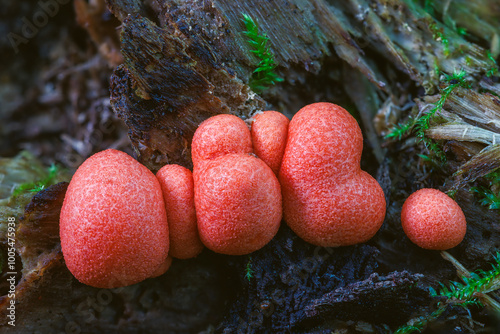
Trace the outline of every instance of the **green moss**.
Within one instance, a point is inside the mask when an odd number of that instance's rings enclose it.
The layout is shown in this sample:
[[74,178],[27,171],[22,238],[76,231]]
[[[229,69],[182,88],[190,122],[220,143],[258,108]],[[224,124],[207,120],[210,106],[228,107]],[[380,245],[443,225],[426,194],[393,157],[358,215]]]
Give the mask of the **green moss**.
[[430,14],[430,15],[434,15],[434,13],[433,0],[425,0],[424,3],[424,10]]
[[254,270],[252,268],[252,258],[250,257],[245,268],[245,277],[249,282],[252,278],[254,273]]
[[492,265],[492,269],[488,271],[480,270],[471,273],[467,276],[462,276],[462,282],[450,281],[447,287],[444,283],[439,283],[440,287],[439,292],[430,287],[430,295],[434,297],[444,297],[445,301],[438,303],[436,310],[428,315],[411,320],[408,324],[399,328],[395,333],[400,334],[405,334],[423,330],[431,322],[437,319],[449,305],[454,306],[459,306],[467,309],[471,306],[484,307],[488,307],[499,313],[499,304],[486,294],[496,291],[500,288],[500,255],[498,252],[494,259],[496,261]]
[[409,120],[403,123],[399,123],[392,128],[391,131],[383,138],[390,139],[395,139],[400,140],[406,135],[410,133],[412,129],[415,124],[415,122],[411,117]]
[[53,165],[48,168],[47,172],[47,176],[39,181],[35,182],[29,182],[21,184],[15,188],[12,194],[13,198],[17,197],[21,194],[27,192],[38,192],[55,183],[54,181],[60,169],[55,165]]
[[445,162],[446,158],[444,153],[440,147],[436,142],[425,136],[425,131],[429,129],[431,120],[433,119],[438,111],[442,110],[447,99],[456,87],[470,88],[470,84],[466,80],[466,71],[460,70],[451,75],[445,75],[444,81],[449,84],[441,91],[441,96],[432,109],[426,114],[416,120],[415,129],[416,136],[417,136],[429,151],[433,152],[436,157],[443,162]]
[[467,36],[468,34],[467,29],[462,27],[457,27],[457,33],[462,36]]
[[269,39],[265,33],[260,33],[257,25],[253,19],[247,14],[243,14],[243,21],[246,29],[243,33],[248,37],[248,42],[253,49],[250,51],[260,60],[250,79],[249,84],[253,91],[259,94],[263,92],[268,87],[284,80],[278,76],[275,71],[277,65],[274,58],[274,54],[271,51],[268,45]]
[[472,61],[470,57],[468,56],[469,55],[465,56],[465,62],[467,66],[471,66],[472,65]]
[[466,80],[466,71],[461,70],[449,75],[445,74],[444,81],[448,84],[441,92],[441,96],[434,106],[427,114],[423,115],[415,120],[411,119],[405,123],[394,126],[386,138],[392,138],[400,140],[406,135],[415,134],[424,145],[433,155],[435,159],[432,157],[428,157],[429,159],[444,162],[446,161],[446,157],[439,144],[425,136],[425,131],[429,129],[431,120],[433,119],[438,111],[442,110],[447,99],[456,87],[470,88],[470,84]]
[[452,199],[455,199],[456,194],[458,190],[454,189],[452,190],[450,190],[445,193]]
[[434,73],[437,78],[439,78],[439,76],[441,72],[440,67],[439,69],[439,65],[437,61],[437,57],[434,61]]
[[427,316],[423,316],[412,320],[411,324],[404,325],[394,332],[394,334],[407,334],[415,332],[421,332],[427,325],[429,323],[435,320],[442,314],[445,309],[446,308],[439,308]]
[[488,185],[486,186],[481,186],[471,187],[470,191],[474,193],[478,196],[480,204],[489,208],[490,209],[500,209],[500,169],[498,169],[486,175],[484,178]]
[[431,23],[430,25],[429,23],[429,28],[433,35],[434,40],[439,41],[440,41],[443,47],[443,53],[446,58],[450,55],[450,51],[449,47],[450,43],[448,38],[445,36],[443,28],[438,27],[436,23]]
[[486,74],[486,76],[490,77],[497,74],[498,72],[498,66],[495,59],[489,50],[487,52],[487,57],[491,63],[491,65],[489,69],[487,69]]
[[[22,216],[26,206],[31,200],[34,194],[34,191],[38,191],[42,186],[46,187],[52,184],[71,180],[71,175],[64,169],[54,167],[48,169],[32,154],[26,151],[22,151],[14,158],[0,158],[0,239],[6,240],[8,231],[8,219],[14,217],[17,222]],[[22,192],[18,190],[16,196],[12,195],[16,188],[21,188]]]
[[446,303],[457,305],[466,308],[471,305],[483,307],[484,306],[495,306],[493,305],[484,305],[486,302],[478,297],[500,289],[500,254],[498,253],[494,258],[495,262],[492,265],[492,269],[487,271],[481,270],[469,273],[469,277],[462,277],[463,283],[452,281],[446,286],[440,282],[441,287],[438,293],[433,289],[431,289],[431,295],[446,297],[447,299]]

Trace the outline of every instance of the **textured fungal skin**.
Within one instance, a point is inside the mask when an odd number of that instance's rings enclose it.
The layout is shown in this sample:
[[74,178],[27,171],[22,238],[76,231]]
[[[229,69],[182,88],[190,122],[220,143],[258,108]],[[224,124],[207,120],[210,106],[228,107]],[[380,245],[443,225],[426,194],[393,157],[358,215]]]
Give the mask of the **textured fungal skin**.
[[251,131],[254,153],[270,167],[276,175],[278,175],[286,145],[289,121],[285,115],[275,111],[265,111],[252,116]]
[[134,284],[151,276],[167,258],[169,246],[167,218],[160,185],[154,174],[127,154],[113,149],[109,149],[91,156],[79,167],[68,186],[60,217],[60,234],[62,250],[67,267],[81,283],[100,288],[113,288]]
[[289,125],[287,143],[281,168],[287,169],[283,176],[290,174],[293,178],[307,183],[314,182],[318,176],[323,179],[345,179],[360,171],[360,163],[363,143],[361,131],[355,119],[342,107],[329,103],[315,103],[304,107],[295,114]]
[[245,122],[236,116],[228,114],[222,114],[211,117],[200,124],[193,137],[192,144],[192,158],[194,168],[200,167],[203,161],[213,159],[226,154],[235,153],[253,153],[252,140],[250,131]]
[[178,165],[166,165],[157,172],[156,176],[161,186],[163,194],[169,227],[170,248],[169,255],[175,258],[184,259],[195,257],[202,251],[203,245],[200,240],[198,232],[194,200],[194,186],[192,173],[188,169]]
[[268,166],[261,160],[249,154],[228,154],[206,162],[203,168],[195,171],[195,201],[200,237],[205,246],[216,252],[231,255],[241,255],[250,253],[261,248],[269,242],[278,231],[282,215],[282,206],[280,186],[276,177]]
[[466,232],[466,219],[464,214],[459,205],[452,199],[444,193],[436,189],[425,188],[417,191],[408,197],[403,206],[401,214],[401,218],[403,230],[412,242],[424,249],[437,250],[446,250],[456,246],[464,239]]
[[333,247],[351,245],[364,242],[372,238],[381,226],[385,217],[386,203],[384,193],[375,179],[359,168],[362,150],[362,134],[357,122],[345,109],[330,103],[315,103],[301,109],[290,122],[286,147],[279,175],[283,197],[283,212],[285,221],[298,236],[313,244],[325,247]]

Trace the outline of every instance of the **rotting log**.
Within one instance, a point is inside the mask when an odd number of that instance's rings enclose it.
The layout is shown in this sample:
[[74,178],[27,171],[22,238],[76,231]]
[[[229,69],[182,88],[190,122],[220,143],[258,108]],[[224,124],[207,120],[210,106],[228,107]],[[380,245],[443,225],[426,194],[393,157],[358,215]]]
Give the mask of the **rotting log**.
[[[251,332],[296,330],[305,332],[335,329],[382,331],[395,328],[413,317],[430,310],[429,301],[437,301],[426,294],[428,286],[449,279],[456,280],[454,269],[436,254],[418,249],[405,238],[400,226],[399,214],[404,198],[417,187],[430,186],[457,190],[456,196],[470,223],[466,241],[452,252],[471,269],[483,267],[500,248],[498,212],[479,206],[465,187],[498,167],[498,98],[500,87],[492,78],[498,51],[500,9],[496,0],[476,1],[435,1],[432,10],[426,7],[427,1],[399,0],[297,1],[160,1],[109,0],[107,4],[120,23],[118,40],[109,26],[102,30],[103,1],[76,1],[76,11],[110,64],[118,64],[111,81],[111,102],[115,111],[128,126],[130,138],[140,160],[153,171],[170,162],[190,166],[190,140],[200,121],[218,113],[231,113],[244,118],[263,108],[275,108],[290,116],[304,104],[323,100],[354,105],[350,109],[358,113],[368,143],[363,162],[373,174],[376,170],[390,204],[384,228],[369,244],[339,249],[319,249],[299,240],[285,225],[272,243],[250,257],[228,258],[205,253],[201,258],[175,266],[167,277],[135,286],[112,295],[113,304],[100,314],[100,321],[86,323],[87,314],[66,313],[62,306],[77,307],[89,296],[96,296],[98,291],[78,284],[62,269],[56,279],[51,277],[54,268],[63,268],[57,246],[53,244],[55,230],[28,210],[20,230],[21,242],[27,241],[25,270],[37,270],[43,274],[40,282],[60,283],[60,293],[71,295],[71,300],[57,308],[58,314],[94,332],[115,331],[126,326],[131,332],[165,330],[200,331],[215,323],[219,332],[229,332],[244,328]],[[381,135],[412,112],[414,117],[427,113],[439,99],[444,76],[464,69],[473,89],[453,91],[425,134],[443,142],[450,160],[448,166],[437,168],[418,158],[426,149],[411,135],[401,142],[384,142]],[[244,36],[242,13],[250,15],[270,38],[269,44],[278,64],[277,73],[286,80],[259,95],[247,85],[258,62]],[[465,332],[471,316],[456,310],[449,310],[442,322],[450,321],[453,327]],[[48,189],[33,200],[30,208],[41,210],[39,217],[46,214],[38,200],[52,194],[63,196],[61,187]],[[367,313],[366,301],[379,302],[386,312],[376,319]],[[51,239],[31,242],[32,232],[39,228],[52,234]],[[44,250],[36,265],[35,246],[44,246],[52,256],[51,262],[44,261]],[[36,313],[30,328],[46,328],[36,326],[50,310],[47,306]],[[175,283],[188,276],[189,294]],[[232,302],[224,320],[215,310],[223,310],[228,300]],[[253,266],[253,279],[244,278],[244,267]],[[59,321],[52,327],[62,331],[67,322]],[[232,285],[236,291],[225,292],[220,289]],[[155,302],[156,293],[168,302]],[[171,296],[176,287],[185,294]],[[119,39],[122,57],[115,53]],[[204,299],[198,298],[208,291],[213,294]],[[468,28],[465,36],[458,28]]]
[[[112,79],[111,100],[115,111],[128,124],[130,137],[141,162],[155,170],[167,163],[177,163],[190,167],[190,141],[195,128],[203,120],[216,113],[233,113],[245,118],[257,111],[269,107],[263,99],[251,91],[247,84],[258,62],[243,33],[242,13],[251,15],[261,29],[269,38],[269,44],[278,65],[277,72],[286,82],[263,94],[289,116],[295,112],[287,99],[289,87],[308,80],[308,73],[317,74],[323,71],[334,71],[344,62],[348,65],[342,77],[325,84],[340,84],[345,91],[352,92],[353,88],[349,78],[358,76],[358,71],[372,83],[384,99],[396,100],[401,96],[397,84],[391,76],[398,71],[431,93],[438,87],[440,72],[450,74],[457,69],[464,69],[471,78],[478,78],[494,65],[486,49],[465,39],[462,35],[436,20],[420,6],[412,1],[365,1],[355,0],[339,3],[329,3],[321,0],[309,1],[156,1],[149,5],[136,1],[108,1],[109,8],[121,22],[121,48],[125,63],[117,68]],[[373,62],[374,53],[381,55],[392,65]],[[370,142],[380,160],[379,144],[372,136]],[[363,117],[363,123],[368,130],[372,127],[367,117]],[[496,24],[492,21],[489,34],[494,37]],[[498,11],[493,2],[486,2],[486,6]],[[335,59],[334,66],[326,65],[328,59]],[[373,107],[380,108],[380,102]]]

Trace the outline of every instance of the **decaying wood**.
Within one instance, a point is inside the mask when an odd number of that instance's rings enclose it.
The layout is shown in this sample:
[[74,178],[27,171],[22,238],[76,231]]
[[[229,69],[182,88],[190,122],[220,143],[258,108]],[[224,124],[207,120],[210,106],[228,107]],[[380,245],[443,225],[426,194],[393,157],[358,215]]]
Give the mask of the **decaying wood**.
[[[397,88],[388,82],[384,69],[371,61],[365,50],[375,50],[420,85],[431,91],[437,87],[439,75],[435,68],[449,75],[458,68],[466,70],[470,77],[478,77],[493,65],[486,51],[444,25],[435,22],[431,16],[410,1],[393,0],[380,2],[356,0],[332,4],[319,0],[309,2],[299,1],[173,1],[155,1],[148,5],[135,0],[109,1],[110,10],[122,21],[121,41],[125,64],[116,70],[112,80],[112,104],[116,112],[129,125],[129,134],[141,162],[155,170],[167,163],[178,163],[190,167],[190,140],[195,129],[199,123],[214,113],[233,113],[245,118],[266,107],[265,102],[246,86],[258,62],[243,32],[242,13],[251,15],[269,39],[269,45],[276,58],[278,74],[285,78],[285,84],[269,91],[270,97],[285,93],[286,85],[302,81],[308,72],[321,73],[326,58],[336,57],[347,64],[345,91],[351,93],[353,89],[350,76],[357,77],[357,70],[379,89],[379,94],[389,94],[394,100]],[[376,137],[371,136],[372,146],[381,162],[380,145]],[[440,32],[450,40],[446,45],[435,35]],[[363,119],[369,134],[372,126]],[[297,110],[281,110],[286,114],[292,114]],[[379,102],[371,108],[381,107]]]
[[[496,96],[487,91],[481,93],[472,89],[456,88],[449,96],[444,105],[443,110],[438,110],[436,119],[425,133],[429,137],[436,140],[443,140],[462,143],[460,150],[468,152],[464,155],[460,154],[460,158],[464,160],[462,165],[458,168],[454,174],[456,178],[452,189],[463,187],[469,182],[473,182],[478,178],[484,176],[500,167],[500,99]],[[426,98],[417,102],[417,110],[423,114],[430,112],[436,102],[436,98]],[[491,91],[499,89],[500,85],[491,83],[483,86],[489,87]]]
[[456,187],[463,186],[467,182],[473,182],[478,178],[486,175],[499,168],[500,168],[500,144],[493,144],[495,145],[490,145],[485,148],[461,166],[455,175],[461,177],[460,181],[457,183]]
[[112,78],[112,104],[117,113],[129,127],[129,134],[141,161],[155,171],[167,163],[175,163],[190,167],[190,141],[198,125],[208,117],[221,113],[231,113],[244,117],[264,108],[265,103],[244,84],[221,65],[211,52],[194,41],[189,44],[182,39],[157,26],[148,19],[136,16],[127,18],[123,23],[122,40],[122,52],[126,62],[116,70]]
[[426,135],[437,140],[457,140],[471,142],[479,142],[487,145],[494,144],[500,140],[500,134],[495,133],[487,130],[472,126],[468,123],[456,121],[458,123],[453,123],[433,126],[433,127],[426,131]]
[[[409,318],[417,315],[413,305],[431,305],[427,289],[420,284],[423,275],[413,274],[406,272],[394,272],[386,276],[381,276],[375,273],[371,275],[366,279],[335,290],[312,302],[305,310],[305,317],[303,322],[328,324],[340,320],[347,321],[354,318],[369,324],[383,324],[380,320],[384,319],[387,325],[399,326]],[[418,311],[425,315],[425,307]],[[357,318],[352,314],[358,314]]]
[[[381,88],[386,84],[377,80],[375,75],[361,57],[360,50],[325,3],[320,2],[261,3],[224,1],[215,3],[205,2],[160,2],[160,27],[150,20],[139,15],[144,8],[137,3],[110,3],[110,7],[118,17],[124,19],[121,38],[125,64],[116,70],[112,82],[112,105],[120,117],[125,120],[130,129],[130,136],[141,161],[154,170],[169,162],[190,166],[190,140],[198,124],[208,117],[218,113],[233,113],[245,118],[257,111],[265,108],[265,102],[240,80],[248,81],[257,62],[242,32],[242,13],[254,13],[257,7],[261,13],[275,13],[275,15],[254,15],[259,27],[269,35],[271,48],[280,67],[280,74],[287,77],[285,69],[299,65],[304,69],[316,72],[320,70],[320,60],[331,53],[328,45],[333,45],[341,57],[361,70]],[[123,14],[128,10],[132,10],[131,17]],[[287,79],[293,81],[293,70]]]
[[[39,193],[28,206],[18,230],[19,253],[23,267],[19,285],[25,328],[65,332],[73,322],[88,332],[202,332],[329,332],[333,330],[382,332],[395,329],[413,317],[432,310],[431,303],[440,300],[427,294],[429,286],[437,287],[437,281],[457,280],[454,269],[435,252],[419,249],[404,236],[399,218],[403,201],[413,191],[424,186],[457,191],[455,197],[470,223],[465,240],[450,252],[471,270],[483,268],[500,248],[500,213],[478,205],[466,186],[499,167],[500,119],[500,87],[491,71],[499,52],[500,8],[497,0],[471,1],[433,1],[432,11],[425,8],[426,1],[404,0],[291,1],[173,0],[75,0],[77,19],[84,26],[107,62],[94,58],[100,64],[117,66],[111,79],[111,107],[127,126],[130,139],[140,161],[153,171],[170,162],[191,167],[190,144],[193,133],[203,120],[218,113],[231,113],[245,119],[257,111],[272,107],[290,116],[305,104],[322,100],[335,102],[358,114],[366,141],[363,163],[384,188],[389,208],[383,228],[368,244],[336,249],[317,248],[300,240],[284,225],[273,242],[251,256],[227,257],[205,251],[198,259],[175,262],[167,275],[110,293],[110,303],[93,308],[84,303],[104,292],[78,283],[65,268],[57,239],[56,221],[64,193],[64,183]],[[384,142],[383,136],[399,121],[427,113],[436,105],[445,83],[442,78],[463,68],[472,89],[455,88],[425,134],[441,142],[449,157],[448,165],[437,167],[420,159],[423,148],[413,136],[402,142]],[[285,80],[258,95],[247,85],[259,62],[243,33],[242,14],[250,15],[269,38],[269,45],[278,65],[276,73]],[[96,111],[90,114],[86,132],[78,132],[74,138],[64,133],[61,140],[82,156],[88,156],[94,149],[115,144],[91,144],[91,132],[110,115]],[[478,312],[452,309],[444,317],[457,332],[465,333]],[[27,196],[15,206],[1,200],[4,215],[17,215],[30,200]],[[60,77],[94,64],[91,60],[74,69],[64,69]],[[71,110],[78,110],[80,94],[71,93]],[[62,99],[62,84],[57,94],[43,99]],[[0,222],[0,236],[5,236],[5,219]],[[375,303],[385,311],[369,313]],[[61,67],[54,68],[48,78],[54,77]],[[458,28],[467,28],[468,35],[461,34]],[[57,300],[56,296],[70,296],[62,302]],[[244,276],[249,267],[253,277]]]
[[[282,226],[276,237],[262,249],[248,256],[233,259],[235,267],[245,266],[250,258],[254,273],[249,281],[241,271],[240,278],[246,288],[234,302],[227,317],[217,328],[217,333],[233,333],[242,332],[253,333],[310,332],[318,328],[326,328],[354,327],[364,322],[372,323],[394,327],[401,325],[415,314],[414,304],[430,304],[431,300],[423,285],[416,287],[422,276],[408,273],[394,272],[385,277],[372,273],[377,266],[377,260],[381,255],[375,247],[364,244],[351,247],[329,248],[316,247],[301,240],[287,226]],[[375,306],[379,306],[385,312],[376,312]]]
[[[16,266],[17,277],[19,281],[16,286],[15,297],[16,302],[19,303],[18,312],[26,312],[32,308],[41,295],[49,296],[49,286],[53,283],[54,275],[58,275],[64,265],[59,239],[59,216],[68,182],[61,182],[35,195],[26,208],[24,218],[17,224],[16,235],[16,249],[18,256]],[[8,312],[7,307],[11,300],[6,294],[0,296],[1,324],[5,325],[10,320],[6,316]],[[57,294],[57,289],[64,289],[64,287],[55,287],[53,293]],[[2,276],[4,282],[8,275],[7,273]]]

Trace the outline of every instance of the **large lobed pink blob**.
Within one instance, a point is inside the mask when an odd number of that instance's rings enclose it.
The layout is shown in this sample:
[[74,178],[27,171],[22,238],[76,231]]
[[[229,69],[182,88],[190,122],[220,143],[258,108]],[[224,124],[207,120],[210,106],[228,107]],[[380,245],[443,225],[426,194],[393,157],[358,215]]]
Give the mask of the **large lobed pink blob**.
[[360,169],[360,161],[362,149],[362,134],[357,122],[345,109],[330,103],[315,103],[301,109],[290,122],[287,143],[279,175],[283,197],[283,212],[285,221],[298,236],[313,244],[326,247],[345,246],[364,242],[372,238],[381,226],[385,217],[386,203],[384,194],[379,184],[368,174]]
[[280,186],[276,177],[268,166],[261,160],[248,154],[228,154],[206,162],[202,168],[195,172],[195,201],[200,237],[205,246],[216,252],[231,255],[241,255],[250,253],[261,248],[271,240],[278,230],[282,216],[282,207]]
[[318,176],[325,179],[334,178],[338,179],[349,178],[351,174],[359,172],[363,141],[362,134],[357,122],[346,110],[339,106],[331,103],[315,103],[304,107],[295,114],[289,124],[287,143],[281,168],[285,168],[285,174],[304,182],[314,182]]
[[111,288],[125,286],[137,283],[153,275],[166,260],[169,248],[167,219],[160,185],[154,174],[127,154],[113,149],[109,149],[91,156],[80,166],[73,177],[67,190],[60,217],[60,233],[62,250],[67,267],[80,282],[99,288]]
[[170,248],[169,255],[176,258],[183,259],[191,258],[196,256],[202,251],[203,247],[198,232],[194,200],[194,187],[192,174],[190,170],[178,165],[165,165],[156,174],[162,188],[169,227]]
[[254,152],[261,159],[271,168],[276,175],[278,175],[286,145],[289,121],[285,115],[275,111],[266,111],[255,114],[252,118],[251,132]]
[[308,242],[319,246],[330,247],[345,246],[365,242],[372,238],[381,226],[385,215],[386,204],[384,195],[382,190],[374,178],[363,170],[338,184],[333,180],[327,180],[319,178],[315,184],[308,184],[302,183],[297,186],[291,186],[282,182],[285,220],[295,233]]
[[192,144],[192,158],[194,169],[201,167],[202,162],[208,160],[213,159],[226,154],[235,153],[252,153],[252,140],[250,131],[244,121],[236,116],[228,114],[222,114],[211,117],[200,124],[193,137]]
[[458,245],[463,239],[466,233],[466,219],[464,214],[459,205],[446,194],[436,189],[425,188],[417,191],[408,197],[403,206],[401,214],[401,218],[403,230],[412,242],[425,249],[438,250],[444,250],[452,248]]

